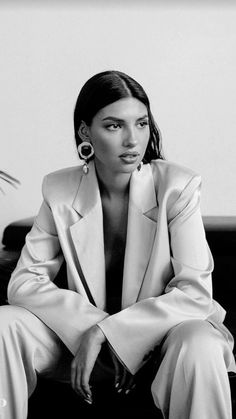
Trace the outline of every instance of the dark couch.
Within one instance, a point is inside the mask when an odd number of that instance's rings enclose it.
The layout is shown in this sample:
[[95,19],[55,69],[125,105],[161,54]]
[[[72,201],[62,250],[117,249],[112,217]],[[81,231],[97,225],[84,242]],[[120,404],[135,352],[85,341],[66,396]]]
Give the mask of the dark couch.
[[[66,418],[71,419],[78,416],[82,418],[95,417],[100,414],[104,418],[141,418],[145,417],[158,419],[158,415],[148,392],[141,386],[128,397],[117,396],[114,391],[97,389],[97,402],[95,399],[95,406],[90,406],[80,401],[69,385],[53,382],[39,377],[39,382],[36,390],[29,401],[29,414],[28,419],[46,418]],[[213,287],[214,297],[227,311],[225,323],[236,339],[236,308],[235,303],[236,287],[234,263],[236,250],[236,217],[208,217],[203,218],[207,239],[212,252],[215,264],[213,275]],[[7,287],[10,276],[16,264],[27,233],[32,225],[33,217],[9,224],[4,231],[2,241],[3,247],[0,251],[0,305],[7,304]],[[236,375],[230,374],[230,381],[232,392],[233,410],[236,410]],[[63,282],[65,266],[63,265],[56,279],[57,285],[63,288],[67,285]]]

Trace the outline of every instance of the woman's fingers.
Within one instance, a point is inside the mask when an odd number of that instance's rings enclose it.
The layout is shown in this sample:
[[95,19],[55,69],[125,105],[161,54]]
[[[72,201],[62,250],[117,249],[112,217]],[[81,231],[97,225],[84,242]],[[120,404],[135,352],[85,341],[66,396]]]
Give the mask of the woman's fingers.
[[119,378],[119,382],[117,386],[116,386],[118,394],[119,393],[121,393],[123,391],[126,378],[126,369],[122,366],[120,367]]
[[91,389],[89,383],[90,377],[92,370],[93,366],[93,362],[84,361],[83,365],[80,363],[76,357],[72,362],[71,367],[71,383],[72,387],[78,395],[80,395],[83,399],[89,403],[92,403],[92,394]]
[[130,393],[136,386],[135,380],[134,376],[130,375],[132,376],[128,378],[124,386],[124,390],[123,390],[126,395]]
[[74,360],[71,365],[71,383],[72,387],[77,394],[81,397],[86,400],[87,398],[87,393],[90,394],[90,399],[91,395],[87,390],[86,387],[87,386],[82,384],[82,370],[79,365],[76,364],[75,360]]
[[113,362],[115,375],[115,384],[114,382],[115,388],[119,389],[118,388],[121,380],[122,372],[122,366],[115,355],[111,349],[111,357]]
[[129,392],[135,388],[135,381],[134,376],[130,373],[122,366],[121,365],[122,371],[120,369],[119,381],[118,385],[116,387],[118,393],[129,394]]
[[92,403],[92,393],[90,388],[89,381],[92,370],[83,371],[82,369],[81,386],[82,390],[86,397],[85,398],[86,401],[90,403]]
[[135,382],[134,376],[123,366],[116,356],[114,352],[110,349],[111,357],[113,362],[115,375],[115,386],[116,390],[118,393],[129,394],[130,391],[134,389],[136,385]]
[[92,394],[89,383],[90,377],[92,371],[99,353],[101,349],[101,346],[105,339],[104,335],[98,327],[94,326],[86,332],[84,334],[77,352],[71,364],[71,384],[76,393],[80,395],[87,402],[91,404],[92,402]]

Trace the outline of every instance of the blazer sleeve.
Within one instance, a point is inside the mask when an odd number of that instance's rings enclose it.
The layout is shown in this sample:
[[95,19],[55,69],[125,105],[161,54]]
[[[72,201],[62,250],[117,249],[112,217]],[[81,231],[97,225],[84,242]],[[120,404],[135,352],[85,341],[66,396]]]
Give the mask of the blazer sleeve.
[[[62,289],[56,286],[53,281],[61,265],[64,258],[62,252],[52,212],[45,199],[42,205],[33,225],[32,229],[26,237],[26,242],[17,265],[11,277],[8,288],[8,300],[9,304],[15,305],[23,307],[31,312],[39,318],[59,336],[72,353],[75,353],[78,347],[80,337],[84,331],[108,315],[108,314],[92,305],[85,296],[78,293],[72,290]],[[43,186],[43,194],[45,187],[45,180]]]
[[[171,259],[173,270],[173,276],[168,283],[162,295],[144,299],[125,309],[101,321],[99,325],[119,358],[124,363],[131,373],[135,374],[144,363],[148,353],[152,351],[155,346],[159,345],[169,330],[181,322],[192,319],[206,319],[215,314],[217,303],[212,300],[212,291],[211,274],[213,267],[213,260],[206,239],[200,209],[200,198],[201,178],[195,175],[188,181],[181,194],[176,194],[177,198],[167,210],[168,215]],[[225,312],[219,308],[219,321],[223,321]]]

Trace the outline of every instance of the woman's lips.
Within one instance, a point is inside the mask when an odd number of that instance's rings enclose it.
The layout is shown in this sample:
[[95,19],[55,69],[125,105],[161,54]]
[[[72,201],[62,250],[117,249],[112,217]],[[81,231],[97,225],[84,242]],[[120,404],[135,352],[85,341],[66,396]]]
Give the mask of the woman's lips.
[[127,153],[123,153],[123,154],[119,156],[122,161],[128,164],[132,164],[136,162],[138,160],[139,154],[140,153],[134,152],[131,152]]

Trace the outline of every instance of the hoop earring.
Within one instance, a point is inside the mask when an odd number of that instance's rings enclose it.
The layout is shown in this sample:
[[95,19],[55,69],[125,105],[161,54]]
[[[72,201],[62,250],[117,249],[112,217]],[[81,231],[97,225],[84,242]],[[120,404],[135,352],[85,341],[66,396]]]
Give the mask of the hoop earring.
[[84,160],[83,168],[83,172],[86,174],[89,172],[88,159],[92,157],[94,153],[94,149],[91,143],[86,141],[83,141],[80,145],[79,143],[78,149],[79,157],[83,160]]

